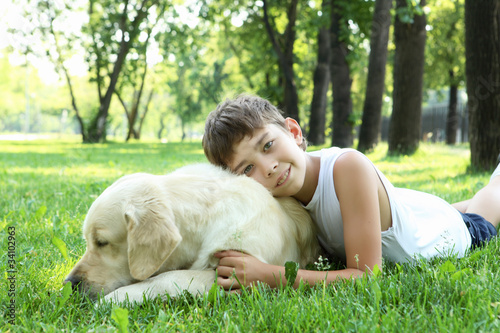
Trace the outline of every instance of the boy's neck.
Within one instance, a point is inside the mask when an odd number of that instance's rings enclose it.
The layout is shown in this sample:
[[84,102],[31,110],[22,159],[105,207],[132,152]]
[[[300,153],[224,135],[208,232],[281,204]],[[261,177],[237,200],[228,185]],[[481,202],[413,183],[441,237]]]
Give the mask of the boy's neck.
[[304,181],[302,189],[293,196],[295,199],[299,200],[302,204],[307,205],[311,200],[314,194],[318,184],[320,165],[320,156],[312,156],[304,152],[306,161],[306,169]]

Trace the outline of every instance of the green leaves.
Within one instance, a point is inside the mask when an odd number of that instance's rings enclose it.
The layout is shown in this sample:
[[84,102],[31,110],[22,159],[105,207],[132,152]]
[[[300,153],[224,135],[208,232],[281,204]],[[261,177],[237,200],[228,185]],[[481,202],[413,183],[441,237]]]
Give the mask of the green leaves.
[[372,273],[374,277],[379,277],[381,276],[383,272],[376,263],[373,269]]
[[44,205],[40,206],[42,207],[37,208],[39,209],[35,212],[34,218],[35,220],[39,220],[45,215],[47,211],[47,207]]
[[396,9],[396,12],[398,17],[400,21],[404,23],[411,24],[414,22],[414,16],[424,14],[423,8],[420,5],[420,1],[412,0],[408,0],[405,2],[407,2],[406,6],[403,6]]
[[298,263],[291,261],[289,261],[285,263],[285,277],[288,282],[287,283],[287,287],[293,287],[293,285],[296,279],[299,267]]
[[440,273],[441,277],[444,273],[447,273],[452,272],[456,270],[455,266],[450,262],[452,261],[447,260],[446,262],[442,264],[439,268]]
[[65,242],[59,238],[55,236],[53,236],[51,240],[53,245],[54,245],[58,248],[65,260],[68,260],[67,248]]
[[208,301],[214,306],[216,306],[217,302],[217,298],[218,286],[215,280],[208,293]]
[[115,321],[117,324],[118,328],[118,332],[123,333],[129,332],[128,331],[128,326],[129,322],[128,315],[128,311],[127,309],[116,307],[118,308],[113,308],[111,316],[111,319]]
[[457,270],[457,269],[450,260],[447,260],[447,261],[440,265],[439,268],[439,276],[438,274],[439,279],[443,279],[449,276],[452,281],[456,281],[470,274],[472,269],[468,268],[469,267],[459,270]]
[[72,287],[71,283],[65,283],[62,289],[62,296],[56,300],[57,307],[56,311],[59,311],[64,305],[71,296],[72,292]]

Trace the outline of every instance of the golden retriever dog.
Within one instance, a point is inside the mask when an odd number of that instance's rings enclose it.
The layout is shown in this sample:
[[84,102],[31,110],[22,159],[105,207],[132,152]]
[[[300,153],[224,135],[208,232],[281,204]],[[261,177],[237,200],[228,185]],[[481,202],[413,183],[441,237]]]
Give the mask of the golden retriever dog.
[[235,175],[209,164],[201,164],[181,168],[167,175],[135,174],[122,177],[103,192],[90,207],[83,226],[83,232],[87,245],[86,252],[66,278],[65,283],[71,283],[73,288],[88,294],[90,298],[96,299],[100,293],[107,296],[103,299],[119,302],[126,300],[142,302],[144,296],[151,297],[168,294],[174,296],[185,290],[195,294],[207,292],[215,281],[218,260],[213,253],[223,250],[234,249],[250,254],[267,263],[283,265],[287,261],[296,261],[301,267],[317,259],[320,249],[316,239],[315,227],[309,215],[294,198],[275,198],[260,184],[248,177]]

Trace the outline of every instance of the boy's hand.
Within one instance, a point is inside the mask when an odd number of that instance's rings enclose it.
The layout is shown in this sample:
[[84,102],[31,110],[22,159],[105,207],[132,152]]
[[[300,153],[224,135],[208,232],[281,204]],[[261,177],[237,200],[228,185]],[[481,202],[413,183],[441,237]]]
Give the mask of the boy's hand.
[[234,250],[216,252],[214,256],[220,259],[217,269],[218,275],[217,284],[221,286],[226,290],[230,290],[232,292],[238,292],[244,287],[253,286],[258,282],[262,282],[266,283],[266,272],[273,266],[262,262],[250,255]]

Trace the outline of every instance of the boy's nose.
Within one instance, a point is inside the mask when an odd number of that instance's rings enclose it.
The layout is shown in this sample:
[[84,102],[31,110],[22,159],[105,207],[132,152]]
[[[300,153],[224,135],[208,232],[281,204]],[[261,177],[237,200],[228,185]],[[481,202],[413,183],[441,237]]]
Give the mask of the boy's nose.
[[272,163],[269,167],[267,174],[268,177],[272,176],[276,171],[278,166],[278,163]]

